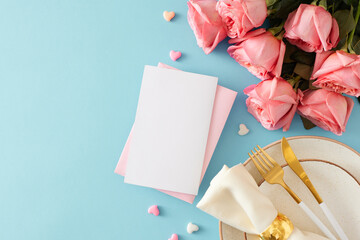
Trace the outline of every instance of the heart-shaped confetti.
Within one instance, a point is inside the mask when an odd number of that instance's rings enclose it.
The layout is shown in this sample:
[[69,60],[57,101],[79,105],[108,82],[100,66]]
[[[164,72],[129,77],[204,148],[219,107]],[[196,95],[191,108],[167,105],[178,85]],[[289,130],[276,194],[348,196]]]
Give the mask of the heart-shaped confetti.
[[170,240],[178,240],[178,235],[176,234],[172,234],[171,238],[167,239]]
[[241,124],[240,123],[239,128],[238,134],[242,136],[248,134],[249,133],[249,129],[247,128],[245,124]]
[[190,222],[189,222],[187,226],[187,231],[190,235],[191,234],[194,232],[198,231],[199,229],[200,228],[196,225]]
[[175,17],[175,13],[173,11],[169,12],[168,11],[164,11],[163,14],[164,19],[169,22],[170,21]]
[[182,54],[180,51],[176,51],[172,50],[170,52],[170,56],[171,60],[175,61],[179,58],[180,58]]
[[154,214],[152,215],[158,216],[159,214],[160,213],[157,205],[154,205],[148,208],[148,213],[150,214]]

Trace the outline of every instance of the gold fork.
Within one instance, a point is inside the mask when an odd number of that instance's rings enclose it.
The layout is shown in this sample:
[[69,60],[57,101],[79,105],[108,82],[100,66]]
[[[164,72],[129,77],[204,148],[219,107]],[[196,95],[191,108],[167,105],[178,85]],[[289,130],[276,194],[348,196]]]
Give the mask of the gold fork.
[[268,154],[258,145],[257,146],[259,149],[254,148],[255,152],[251,150],[253,157],[249,152],[248,154],[250,158],[262,176],[268,183],[273,184],[278,184],[282,186],[291,196],[303,210],[321,230],[329,239],[336,240],[335,236],[328,229],[320,220],[297,195],[295,192],[293,192],[283,179],[284,175],[284,171],[280,165]]

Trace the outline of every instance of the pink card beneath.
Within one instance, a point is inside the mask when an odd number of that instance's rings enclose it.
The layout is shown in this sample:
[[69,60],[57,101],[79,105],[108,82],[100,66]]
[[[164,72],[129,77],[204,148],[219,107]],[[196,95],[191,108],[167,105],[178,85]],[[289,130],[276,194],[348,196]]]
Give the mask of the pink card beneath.
[[[209,133],[201,175],[201,182],[205,174],[207,168],[209,164],[223,129],[236,97],[237,92],[224,87],[218,85],[216,91],[212,115],[209,131]],[[132,133],[132,129],[131,131],[125,145],[116,167],[115,172],[120,175],[125,176],[126,172],[126,168],[127,162],[131,141]],[[157,189],[160,191],[177,198],[190,203],[194,203],[195,195],[188,194]],[[158,67],[163,67],[165,68],[176,69],[172,67],[162,63],[158,63]]]

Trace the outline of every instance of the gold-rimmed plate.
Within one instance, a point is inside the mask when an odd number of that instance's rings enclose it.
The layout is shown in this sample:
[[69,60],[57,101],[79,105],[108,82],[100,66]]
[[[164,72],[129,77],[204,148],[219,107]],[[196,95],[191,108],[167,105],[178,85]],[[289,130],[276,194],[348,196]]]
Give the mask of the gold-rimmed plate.
[[[320,194],[334,214],[340,223],[350,239],[357,239],[359,234],[360,222],[360,154],[353,149],[342,143],[328,138],[308,136],[286,138],[304,167],[304,168]],[[289,217],[296,226],[303,230],[317,233],[323,235],[320,231],[280,186],[275,185],[271,185],[264,181],[251,161],[247,161],[243,164],[252,175],[260,187],[260,190],[266,194],[272,201],[277,209]],[[332,228],[314,198],[306,187],[291,170],[287,165],[282,155],[280,140],[269,145],[264,148],[267,152],[283,166],[285,174],[285,180],[292,189],[299,195],[330,229]],[[220,222],[220,240],[259,240],[256,236],[249,235]]]

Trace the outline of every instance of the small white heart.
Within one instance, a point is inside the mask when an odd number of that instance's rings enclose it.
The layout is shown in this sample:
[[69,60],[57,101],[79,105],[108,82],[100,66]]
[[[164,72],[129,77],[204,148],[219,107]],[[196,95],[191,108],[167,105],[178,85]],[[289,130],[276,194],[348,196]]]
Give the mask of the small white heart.
[[195,232],[199,230],[199,227],[196,225],[190,222],[191,223],[188,223],[187,227],[187,231],[189,234],[193,234],[191,233]]
[[240,123],[239,128],[238,134],[242,136],[248,134],[249,133],[249,129],[247,128],[245,124],[241,124]]

